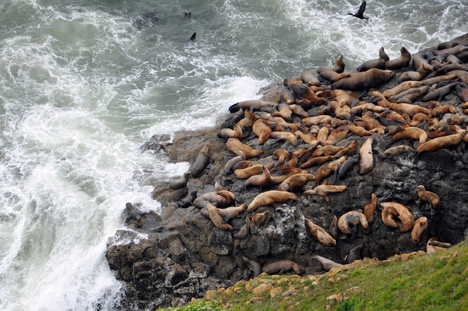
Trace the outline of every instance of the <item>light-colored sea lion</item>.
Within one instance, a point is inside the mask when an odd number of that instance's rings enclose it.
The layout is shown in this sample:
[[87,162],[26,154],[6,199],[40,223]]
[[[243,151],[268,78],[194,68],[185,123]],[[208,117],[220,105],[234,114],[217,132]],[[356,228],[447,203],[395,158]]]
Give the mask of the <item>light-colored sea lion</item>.
[[331,260],[324,257],[317,255],[315,255],[311,258],[313,258],[320,262],[324,269],[324,270],[328,271],[332,269],[332,268],[336,268],[342,266],[342,264],[337,263]]
[[345,234],[352,234],[352,232],[350,226],[352,225],[356,225],[361,224],[361,225],[364,229],[368,229],[369,226],[366,217],[362,212],[355,210],[354,211],[350,211],[342,215],[338,220],[338,229]]
[[254,149],[251,147],[247,145],[242,143],[239,139],[233,138],[229,138],[226,142],[225,147],[230,151],[238,155],[240,155],[239,151],[242,151],[244,155],[245,155],[247,159],[258,156],[259,155],[263,153],[263,151],[262,150]]
[[307,70],[302,72],[300,78],[301,76],[302,81],[310,85],[319,86],[321,85],[321,83],[317,76],[318,76],[318,72],[315,70]]
[[319,147],[315,150],[313,151],[312,155],[313,157],[317,157],[329,155],[334,155],[345,148],[344,146],[340,146],[326,145],[328,146]]
[[414,218],[413,216],[407,207],[401,204],[394,202],[382,202],[379,204],[383,207],[382,214],[382,219],[385,225],[395,228],[398,228],[398,224],[392,217],[397,217],[401,222],[400,232],[406,232],[411,230],[414,224]]
[[318,171],[316,175],[316,181],[319,182],[323,179],[329,176],[338,170],[342,164],[346,161],[347,157],[346,155],[345,155],[321,167]]
[[185,187],[186,186],[190,176],[191,176],[191,172],[190,170],[186,172],[181,176],[175,177],[174,177],[169,180],[169,186],[173,189],[181,189]]
[[362,175],[366,174],[372,170],[374,162],[372,148],[373,139],[371,135],[363,144],[360,149],[359,153],[360,155],[360,169],[359,173]]
[[315,105],[320,105],[324,103],[323,99],[319,98],[307,85],[303,84],[295,84],[291,86],[291,88],[298,98],[303,101]]
[[432,118],[432,116],[428,114],[421,113],[417,113],[415,114],[414,114],[409,125],[412,127],[417,127],[418,125],[422,125]]
[[315,135],[310,132],[309,132],[304,129],[299,128],[299,130],[295,132],[296,137],[298,137],[302,139],[305,143],[310,144],[314,144],[318,145],[319,141],[320,142],[316,137]]
[[429,64],[428,60],[426,58],[426,54],[422,52],[420,52],[413,55],[412,54],[413,66],[417,69],[421,67],[424,67],[432,71],[434,70],[433,66]]
[[330,124],[331,120],[332,122],[332,117],[328,115],[321,115],[317,116],[309,117],[302,119],[302,123],[303,123],[308,126],[323,124]]
[[[240,204],[242,205],[218,209],[219,214],[223,217],[223,221],[227,223],[228,222],[236,216],[241,213],[246,209],[247,205],[245,204]],[[206,217],[210,218],[209,213],[208,207],[206,206],[199,212]]]
[[385,130],[385,126],[383,125],[373,117],[370,111],[368,111],[362,116],[362,120],[366,123],[364,127],[369,130],[372,131],[379,129],[381,130]]
[[241,151],[239,151],[239,155],[233,158],[226,162],[226,163],[223,170],[225,174],[230,174],[234,165],[235,165],[241,161],[245,160],[246,159],[245,154]]
[[197,156],[196,160],[195,160],[190,169],[192,173],[193,174],[191,174],[193,178],[198,178],[202,173],[204,169],[205,169],[209,162],[209,154],[210,146],[209,144],[205,144],[202,148]]
[[261,268],[260,264],[256,261],[248,258],[244,256],[242,256],[243,261],[245,262],[248,268],[252,273],[252,278],[255,278],[259,276],[261,272]]
[[224,128],[219,131],[217,135],[219,139],[220,138],[224,138],[224,140],[227,140],[229,138],[233,138],[242,139],[243,135],[242,130],[240,126],[236,124],[234,124],[233,127],[233,129],[228,128]]
[[333,159],[335,157],[331,155],[329,155],[327,156],[313,157],[308,160],[300,166],[303,169],[309,168],[313,166],[316,166],[321,165],[328,161]]
[[289,141],[293,146],[296,146],[297,144],[297,138],[294,133],[290,132],[283,132],[273,131],[270,136],[272,138]]
[[292,113],[293,113],[289,106],[289,105],[281,103],[277,106],[278,111],[276,111],[271,114],[273,117],[276,116],[282,117],[284,120],[289,121],[291,120]]
[[414,151],[414,149],[412,147],[404,145],[399,145],[397,146],[396,146],[389,148],[386,150],[384,152],[385,155],[400,155],[406,153],[413,153]]
[[449,104],[444,104],[446,105],[441,105],[436,107],[431,110],[431,115],[434,117],[439,116],[437,117],[441,117],[445,114],[448,113],[455,114],[456,112],[456,107]]
[[311,190],[308,190],[304,191],[304,194],[311,195],[321,195],[324,197],[325,201],[329,202],[329,198],[328,198],[327,194],[331,193],[335,193],[342,192],[348,189],[348,187],[344,185],[329,185],[323,184],[318,186]]
[[419,113],[430,114],[430,110],[424,107],[419,106],[417,105],[406,103],[392,103],[390,106],[391,109],[400,113],[405,113],[412,117],[414,114]]
[[308,173],[302,169],[294,167],[283,167],[285,168],[278,169],[272,177],[273,179],[273,183],[278,184],[282,183],[285,180],[291,176],[302,173]]
[[271,186],[273,184],[273,180],[271,175],[267,167],[263,166],[262,173],[263,174],[254,175],[248,178],[245,183],[245,189],[246,189],[252,186],[256,187],[260,187],[262,188]]
[[258,138],[258,144],[261,145],[265,143],[270,137],[272,130],[269,126],[265,124],[265,120],[261,119],[257,119],[254,123],[252,127],[252,129],[255,134]]
[[263,206],[267,206],[276,203],[281,203],[287,201],[291,199],[295,199],[298,197],[293,193],[288,192],[284,191],[272,190],[270,191],[264,192],[257,195],[249,205],[247,210],[250,212],[256,210],[258,207]]
[[349,129],[344,126],[342,127],[340,127],[332,131],[328,136],[326,140],[321,144],[326,145],[334,145],[344,139],[345,139],[349,131]]
[[417,188],[417,192],[418,196],[422,201],[426,201],[430,203],[433,208],[437,208],[440,202],[440,198],[439,197],[436,193],[429,191],[427,191],[423,185],[418,185]]
[[401,139],[408,138],[415,139],[419,140],[420,145],[426,142],[427,140],[427,134],[423,129],[415,127],[410,127],[406,128],[402,131],[395,133],[392,138],[393,141],[397,141]]
[[305,217],[305,225],[311,234],[317,241],[326,246],[332,246],[336,245],[336,240],[328,233],[322,228],[319,226],[315,224],[309,219]]
[[347,125],[347,126],[351,132],[359,136],[367,136],[372,134],[372,133],[364,128],[364,127],[359,126],[355,125],[357,124],[351,123]]
[[403,46],[400,50],[401,56],[395,59],[390,60],[385,63],[385,69],[395,70],[396,69],[401,69],[406,66],[408,65],[411,60],[411,55],[409,51],[404,47]]
[[357,115],[355,114],[361,115],[366,112],[368,111],[377,112],[381,112],[385,111],[385,108],[381,106],[376,105],[372,103],[361,102],[357,104],[350,110],[351,114]]
[[435,237],[431,237],[426,244],[426,251],[429,255],[430,254],[434,253],[443,249],[450,248],[452,245],[449,243],[441,242]]
[[417,71],[407,71],[402,73],[398,78],[398,83],[400,84],[404,82],[414,82],[422,80],[432,72],[432,69],[428,68],[424,66],[422,66],[417,69]]
[[305,173],[307,174],[296,174],[292,176],[289,177],[285,180],[279,185],[278,190],[283,191],[287,191],[289,192],[293,190],[298,187],[302,187],[307,181],[314,180],[315,176],[311,174]]
[[262,267],[262,272],[266,273],[270,275],[277,274],[282,274],[289,271],[293,270],[295,273],[300,274],[302,273],[302,270],[300,266],[292,261],[288,260],[276,260],[278,261],[273,261],[266,264]]
[[419,217],[414,223],[413,230],[412,228],[411,234],[411,238],[413,242],[413,243],[417,245],[419,243],[421,234],[428,228],[428,219],[425,217]]
[[376,209],[377,205],[377,198],[375,194],[373,193],[372,192],[371,200],[368,202],[366,204],[364,208],[364,214],[366,217],[368,223],[373,223],[374,221],[374,213]]
[[329,128],[327,126],[323,126],[319,131],[317,135],[317,139],[322,143],[327,139],[329,132]]
[[309,117],[309,115],[305,109],[301,106],[296,104],[292,104],[289,106],[292,111],[298,116],[302,117],[303,118]]
[[287,150],[283,149],[276,149],[273,154],[273,159],[276,159],[279,163],[283,163],[287,161],[291,158],[291,155]]
[[244,130],[249,129],[250,129],[257,118],[257,116],[248,110],[244,110],[244,117],[236,123]]
[[430,152],[435,151],[439,149],[457,145],[462,141],[467,132],[466,130],[459,133],[441,137],[435,138],[422,144],[420,144],[416,151],[418,155],[422,153],[423,152]]
[[261,100],[249,100],[245,101],[242,101],[230,106],[229,110],[232,114],[240,109],[248,109],[252,112],[261,108],[266,107],[272,107],[276,104],[269,102],[268,102]]
[[356,70],[359,72],[363,72],[367,71],[371,69],[383,69],[385,68],[385,64],[389,61],[389,57],[388,56],[385,52],[383,47],[381,47],[379,51],[379,58],[377,59],[370,60],[366,61],[357,67]]
[[255,164],[242,169],[235,169],[234,171],[234,175],[239,179],[247,179],[251,177],[252,176],[261,174],[263,172],[263,168],[264,166],[259,164]]
[[[409,89],[416,88],[421,86],[425,84],[424,83],[419,81],[407,81],[405,82],[399,83],[399,84],[392,88],[384,91],[382,95],[386,98],[390,98],[396,96],[396,95],[408,90]],[[378,93],[370,92],[373,94],[377,94]]]
[[209,214],[209,216],[215,226],[219,229],[223,230],[232,231],[233,227],[223,221],[223,217],[221,216],[220,211],[217,207],[209,203],[207,203],[206,207],[207,207]]
[[269,210],[264,212],[260,213],[253,214],[255,215],[248,216],[250,220],[249,223],[249,229],[252,235],[253,234],[254,235],[258,233],[258,229],[260,226],[266,219],[270,214]]
[[318,75],[319,80],[323,81],[327,83],[333,83],[342,79],[350,76],[350,73],[346,72],[338,73],[334,71],[330,70],[328,71],[323,71]]
[[337,152],[334,156],[336,158],[338,158],[345,155],[348,156],[353,156],[355,153],[357,149],[358,145],[356,140],[353,140],[348,146],[341,150]]
[[344,56],[340,55],[335,59],[335,64],[332,66],[320,66],[317,71],[320,73],[320,72],[327,71],[334,71],[338,73],[342,73],[343,72],[345,68],[345,64],[343,61],[343,57]]

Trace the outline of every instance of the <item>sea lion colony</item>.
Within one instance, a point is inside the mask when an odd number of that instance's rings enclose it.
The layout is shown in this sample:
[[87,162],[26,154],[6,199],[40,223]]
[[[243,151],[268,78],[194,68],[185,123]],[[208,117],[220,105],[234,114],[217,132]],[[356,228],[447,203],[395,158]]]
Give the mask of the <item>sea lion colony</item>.
[[[300,77],[285,79],[278,102],[251,100],[236,103],[229,108],[231,114],[219,129],[218,137],[224,141],[226,148],[233,156],[227,160],[222,173],[224,180],[233,178],[245,180],[245,191],[260,191],[251,202],[240,202],[235,208],[236,196],[218,182],[214,191],[198,195],[193,202],[184,202],[183,207],[193,204],[219,229],[232,231],[235,239],[247,239],[257,231],[270,213],[256,211],[261,206],[272,206],[304,196],[323,196],[325,205],[333,193],[350,191],[348,186],[339,183],[347,174],[354,174],[353,166],[358,165],[358,174],[364,176],[373,169],[376,156],[391,157],[404,156],[414,162],[421,153],[447,148],[453,149],[468,140],[466,128],[468,121],[468,46],[449,41],[427,52],[412,55],[403,47],[399,58],[390,60],[382,46],[378,59],[365,62],[355,70],[345,73],[342,55],[336,59],[335,65],[304,71]],[[313,239],[328,247],[334,247],[339,234],[354,236],[358,230],[368,233],[378,210],[385,225],[403,232],[411,232],[409,237],[415,244],[419,243],[421,234],[431,225],[427,217],[414,218],[410,207],[396,202],[381,202],[373,193],[368,203],[359,210],[351,210],[335,217],[327,231],[305,215],[304,224]],[[274,258],[275,264],[265,263],[262,269],[245,254],[244,260],[255,276],[261,271],[303,271],[295,263]],[[414,189],[414,195],[434,208],[438,208],[440,201],[436,193],[426,190],[423,184]],[[379,135],[391,135],[395,144],[384,150],[373,150],[373,139]],[[205,145],[190,171],[200,174],[207,165],[208,146]],[[246,219],[242,227],[236,228],[227,223],[236,216]],[[458,97],[453,105],[441,104],[444,97],[454,92]],[[394,86],[381,93],[373,89],[394,80]],[[274,146],[274,153],[267,155],[264,146]],[[353,138],[352,142],[346,145],[340,144],[346,138]]]

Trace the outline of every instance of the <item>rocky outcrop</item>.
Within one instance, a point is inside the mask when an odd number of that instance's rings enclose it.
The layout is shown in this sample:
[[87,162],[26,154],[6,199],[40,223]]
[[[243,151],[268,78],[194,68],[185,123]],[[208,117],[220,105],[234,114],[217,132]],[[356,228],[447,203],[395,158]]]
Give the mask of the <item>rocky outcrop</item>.
[[[186,161],[193,163],[204,143],[210,144],[210,162],[200,177],[189,179],[186,187],[180,190],[170,188],[167,182],[154,184],[154,196],[163,206],[161,215],[140,213],[137,206],[128,203],[123,216],[129,230],[118,232],[108,243],[107,259],[117,278],[126,284],[126,303],[129,309],[137,307],[141,309],[180,305],[191,299],[203,297],[206,291],[229,286],[251,277],[252,270],[245,258],[262,265],[275,260],[290,260],[300,265],[307,275],[322,272],[324,267],[312,256],[319,255],[340,263],[348,262],[351,250],[360,250],[353,258],[366,257],[384,259],[394,255],[424,250],[427,240],[432,237],[454,244],[464,240],[468,226],[468,209],[466,189],[468,182],[468,158],[464,140],[455,145],[429,152],[388,155],[383,152],[394,145],[406,145],[416,150],[421,141],[409,138],[394,141],[389,133],[392,127],[386,126],[387,133],[376,131],[364,136],[349,133],[336,146],[348,147],[355,139],[358,147],[354,154],[359,154],[359,150],[368,138],[372,137],[373,166],[370,172],[360,175],[359,164],[352,166],[348,173],[323,177],[330,185],[347,185],[347,190],[325,196],[304,194],[305,190],[314,188],[322,183],[313,180],[292,190],[297,198],[281,203],[263,206],[254,211],[244,211],[229,221],[234,231],[220,230],[193,205],[193,198],[215,190],[218,184],[235,195],[234,206],[251,203],[258,194],[279,188],[277,184],[246,188],[245,181],[223,171],[225,163],[234,156],[217,137],[218,130],[226,120],[222,119],[217,127],[193,133],[178,133],[171,144],[164,143],[165,154],[174,162]],[[428,219],[428,229],[422,232],[417,245],[412,241],[410,231],[402,232],[383,223],[381,202],[397,202],[408,207],[415,220],[423,216]],[[287,140],[269,140],[260,146],[256,134],[251,132],[243,137],[242,142],[263,152],[250,160],[265,166],[272,164],[272,174],[280,174],[280,166],[273,156],[274,151],[281,148],[291,153],[312,146],[297,137],[297,145]],[[378,199],[373,221],[366,228],[349,220],[351,234],[340,232],[334,233],[330,225],[335,217],[339,218],[349,211],[362,210],[371,199],[373,193]],[[328,246],[320,243],[305,224],[306,218],[335,236],[336,245]],[[463,103],[457,94],[450,92],[443,99],[442,103],[454,106],[462,122],[457,125],[461,132],[468,124],[461,108]],[[263,100],[272,103],[282,102],[283,83],[279,83],[262,90]],[[426,189],[435,192],[440,198],[440,204],[435,208],[418,197],[417,190],[418,185],[424,185]],[[250,226],[246,235],[239,236],[239,232],[254,214],[269,211],[264,221],[255,227]],[[313,106],[308,109],[309,116],[318,115],[319,107],[325,107],[331,100],[323,95],[321,106]],[[397,70],[395,77],[377,90],[383,91],[396,85],[402,72]],[[154,138],[147,149],[159,150],[158,140]],[[377,102],[368,95],[361,93],[360,101]],[[316,176],[321,166],[304,169]],[[338,112],[328,109],[328,113],[335,118]],[[364,112],[357,112],[353,118],[363,117]],[[355,104],[359,94],[351,93]],[[456,42],[466,42],[466,38],[456,38]],[[350,123],[349,119],[341,118],[345,125]],[[234,111],[226,119],[236,118]],[[303,122],[297,115],[294,122]],[[324,90],[331,89],[326,85],[322,85]],[[421,122],[421,128],[428,128]]]

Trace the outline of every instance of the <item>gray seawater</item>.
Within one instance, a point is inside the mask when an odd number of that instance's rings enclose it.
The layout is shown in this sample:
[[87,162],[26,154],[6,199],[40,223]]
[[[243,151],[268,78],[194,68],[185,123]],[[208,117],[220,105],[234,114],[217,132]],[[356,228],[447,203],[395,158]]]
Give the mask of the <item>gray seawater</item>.
[[[230,105],[240,100],[254,99],[259,88],[318,66],[332,64],[337,56],[343,54],[347,69],[355,68],[360,62],[377,57],[379,48],[383,46],[391,58],[398,57],[401,45],[413,53],[468,32],[467,0],[397,0],[369,1],[365,15],[371,18],[365,22],[345,14],[357,10],[360,4],[358,0],[214,0],[174,1],[126,0],[1,0],[0,6],[0,310],[113,310],[119,306],[123,286],[116,281],[105,260],[106,242],[119,229],[124,229],[120,216],[127,202],[142,203],[141,209],[159,211],[163,207],[150,197],[152,180],[166,180],[188,169],[188,163],[171,164],[161,155],[140,152],[139,147],[153,134],[170,134],[183,129],[194,130],[214,125],[216,119],[224,115]],[[160,20],[154,23],[137,21],[143,12],[155,12]],[[196,31],[198,39],[192,43],[183,43]],[[193,13],[190,19],[184,17],[184,11]]]

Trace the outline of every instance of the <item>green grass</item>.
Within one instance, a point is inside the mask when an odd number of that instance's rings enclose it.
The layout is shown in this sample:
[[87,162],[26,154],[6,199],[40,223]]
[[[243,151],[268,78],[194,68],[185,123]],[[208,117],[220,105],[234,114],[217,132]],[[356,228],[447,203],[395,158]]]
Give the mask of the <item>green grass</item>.
[[[379,262],[369,259],[364,260],[362,264],[347,270],[343,270],[322,276],[316,285],[306,277],[300,278],[289,276],[274,277],[262,275],[258,279],[250,281],[252,288],[267,279],[274,283],[273,287],[280,287],[286,292],[292,285],[298,292],[286,298],[281,295],[270,297],[269,291],[256,295],[242,288],[229,293],[217,291],[215,298],[211,300],[203,299],[190,303],[180,308],[170,309],[184,311],[195,310],[325,310],[328,304],[332,310],[422,310],[426,311],[439,310],[468,310],[468,242],[466,241],[447,250],[443,250],[435,254],[415,256],[405,262],[400,259]],[[332,301],[327,301],[327,297],[344,293],[347,299],[340,302]],[[354,287],[358,287],[357,291],[350,291]]]

